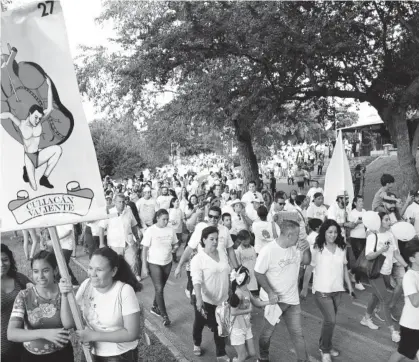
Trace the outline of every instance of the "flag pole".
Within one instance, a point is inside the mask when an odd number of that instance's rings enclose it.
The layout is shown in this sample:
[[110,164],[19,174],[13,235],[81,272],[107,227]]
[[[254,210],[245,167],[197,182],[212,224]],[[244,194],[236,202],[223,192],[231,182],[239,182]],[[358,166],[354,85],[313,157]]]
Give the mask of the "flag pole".
[[[48,227],[53,247],[59,270],[61,276],[67,280],[71,280],[59,240],[58,234],[56,226]],[[84,330],[84,325],[80,311],[76,302],[75,296],[72,290],[68,295],[68,300],[70,308],[77,330]],[[86,358],[86,362],[93,362],[90,350],[86,345],[82,343],[82,348]]]

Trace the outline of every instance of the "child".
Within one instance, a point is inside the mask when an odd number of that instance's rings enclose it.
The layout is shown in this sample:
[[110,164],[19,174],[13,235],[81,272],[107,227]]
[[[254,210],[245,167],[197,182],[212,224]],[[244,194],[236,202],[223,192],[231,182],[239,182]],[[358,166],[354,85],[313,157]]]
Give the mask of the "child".
[[226,212],[222,214],[222,223],[229,231],[230,236],[234,242],[236,241],[237,237],[235,234],[233,234],[231,214],[227,212]]
[[236,255],[237,261],[240,265],[242,265],[248,269],[250,273],[250,280],[248,288],[251,292],[257,293],[258,287],[256,279],[254,273],[254,267],[256,263],[256,252],[253,246],[251,246],[251,234],[246,230],[241,230],[237,235],[237,241],[239,245],[235,251]]
[[232,327],[230,335],[231,344],[237,351],[238,357],[234,358],[232,362],[243,362],[248,358],[256,355],[253,339],[250,317],[252,309],[252,304],[258,307],[263,307],[269,304],[269,301],[263,302],[256,298],[249,292],[248,285],[252,278],[248,269],[243,266],[241,266],[232,271],[230,279],[231,281],[231,291],[232,293],[229,300],[229,304],[231,305],[231,319]]
[[[319,230],[323,222],[322,220],[313,218],[314,219],[309,219],[308,224],[309,227],[311,231],[307,238],[308,243],[309,242],[310,246],[310,250],[312,253],[314,245],[319,232]],[[307,295],[308,291],[308,285],[312,276],[313,268],[311,265],[307,265],[304,274],[303,283],[301,293],[300,295],[302,299],[305,299]],[[312,289],[313,294],[315,293],[314,289],[313,291]]]
[[401,339],[399,343],[397,352],[394,352],[389,361],[390,362],[398,362],[406,358],[413,361],[419,352],[419,241],[415,238],[412,242],[411,240],[406,248],[406,255],[410,268],[406,273],[403,279],[403,291],[405,298],[405,303],[400,321],[400,335]]

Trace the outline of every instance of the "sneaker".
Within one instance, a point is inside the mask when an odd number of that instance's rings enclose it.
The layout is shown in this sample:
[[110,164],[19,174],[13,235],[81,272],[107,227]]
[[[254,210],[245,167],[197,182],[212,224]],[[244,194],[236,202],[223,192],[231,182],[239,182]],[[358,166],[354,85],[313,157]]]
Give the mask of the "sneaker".
[[225,356],[217,357],[217,362],[230,362],[230,358],[226,355]]
[[187,298],[190,299],[191,298],[190,293],[187,289],[185,289],[185,293]]
[[372,319],[364,316],[360,323],[361,323],[361,325],[367,326],[369,328],[373,330],[375,330],[379,329],[379,327],[373,323]]
[[[332,357],[338,357],[340,354],[340,352],[335,349],[332,348],[329,353]],[[319,350],[322,355],[323,353],[321,349],[320,348]]]
[[172,323],[171,322],[168,316],[166,315],[167,316],[163,316],[163,324],[164,326],[168,326]]
[[357,283],[355,283],[355,289],[362,291],[366,289],[365,288],[361,282]]
[[202,351],[200,346],[195,346],[194,344],[193,352],[195,356],[201,356],[202,352]]
[[161,313],[158,307],[154,306],[152,306],[150,310],[151,313],[159,317],[162,317]]
[[324,362],[332,362],[331,354],[329,353],[325,353],[321,352],[321,357],[322,357],[321,361]]
[[391,338],[393,342],[397,343],[400,342],[400,338],[401,339],[399,331],[395,330],[392,330],[391,334]]

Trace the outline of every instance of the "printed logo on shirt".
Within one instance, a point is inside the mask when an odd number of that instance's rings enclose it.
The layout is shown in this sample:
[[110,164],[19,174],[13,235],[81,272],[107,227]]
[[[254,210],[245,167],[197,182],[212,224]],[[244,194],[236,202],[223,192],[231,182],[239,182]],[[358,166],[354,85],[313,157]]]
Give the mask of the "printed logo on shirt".
[[262,236],[266,239],[270,239],[271,237],[271,236],[268,230],[263,230],[262,232]]

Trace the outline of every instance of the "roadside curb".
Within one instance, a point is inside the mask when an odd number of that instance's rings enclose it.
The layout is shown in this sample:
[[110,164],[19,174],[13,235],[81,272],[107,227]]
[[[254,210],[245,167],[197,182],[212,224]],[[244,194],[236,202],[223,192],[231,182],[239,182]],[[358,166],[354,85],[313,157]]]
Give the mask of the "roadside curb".
[[[178,362],[191,362],[183,356],[183,355],[167,337],[165,337],[163,333],[159,330],[157,326],[156,326],[146,318],[144,316],[144,324],[146,329],[158,339],[160,343],[161,343],[169,350],[176,360]],[[72,258],[71,261],[73,262],[87,273],[87,268],[81,263],[76,259]]]
[[382,158],[386,157],[387,156],[380,155],[367,165],[364,167],[367,168],[374,164],[374,163]]

